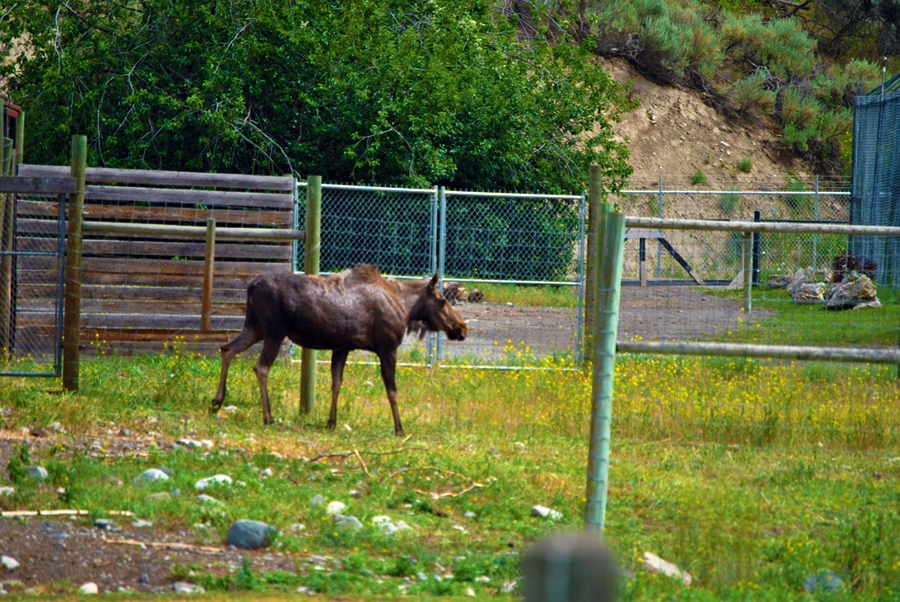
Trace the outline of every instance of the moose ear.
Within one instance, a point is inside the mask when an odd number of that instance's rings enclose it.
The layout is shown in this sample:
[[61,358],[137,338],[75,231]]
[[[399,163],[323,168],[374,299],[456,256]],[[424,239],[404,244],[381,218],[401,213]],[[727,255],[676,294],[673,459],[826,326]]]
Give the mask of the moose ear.
[[429,288],[434,289],[437,285],[439,280],[439,276],[436,272],[433,277],[431,279],[429,283]]

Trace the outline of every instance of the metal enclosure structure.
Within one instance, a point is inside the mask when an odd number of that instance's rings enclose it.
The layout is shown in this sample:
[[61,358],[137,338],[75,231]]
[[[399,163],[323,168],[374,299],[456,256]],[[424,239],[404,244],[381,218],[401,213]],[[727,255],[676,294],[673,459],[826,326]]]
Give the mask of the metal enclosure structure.
[[[858,96],[854,101],[853,156],[850,221],[852,225],[900,226],[900,75],[896,75],[881,86],[864,95]],[[880,236],[873,237],[851,236],[848,253],[873,261],[877,264],[877,284],[897,289],[900,285],[900,238]]]

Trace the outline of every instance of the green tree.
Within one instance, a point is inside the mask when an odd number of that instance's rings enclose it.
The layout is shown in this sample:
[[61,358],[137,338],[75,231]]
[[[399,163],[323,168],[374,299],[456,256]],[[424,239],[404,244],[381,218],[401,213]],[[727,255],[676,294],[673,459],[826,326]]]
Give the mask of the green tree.
[[579,42],[549,27],[554,21],[536,10],[530,15],[534,35],[520,40],[517,17],[507,18],[485,0],[354,0],[322,2],[314,0],[214,0],[202,3],[188,0],[76,0],[43,2],[20,0],[6,16],[0,31],[0,44],[9,49],[16,40],[25,40],[31,51],[2,67],[13,97],[33,116],[28,125],[28,161],[66,164],[70,133],[88,134],[93,165],[230,172],[322,174],[327,180],[422,185],[441,184],[470,188],[570,192],[584,187],[590,163],[600,163],[608,190],[617,188],[629,174],[626,146],[614,140],[610,123],[631,106],[620,86],[590,60],[594,41]]

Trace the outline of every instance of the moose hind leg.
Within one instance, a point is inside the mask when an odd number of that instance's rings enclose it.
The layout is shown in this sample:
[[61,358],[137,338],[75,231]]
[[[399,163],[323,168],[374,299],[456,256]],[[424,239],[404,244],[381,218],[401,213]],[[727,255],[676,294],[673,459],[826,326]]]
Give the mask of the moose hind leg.
[[264,424],[270,424],[274,422],[271,413],[268,393],[267,382],[269,370],[277,357],[284,337],[268,337],[264,340],[263,347],[259,358],[254,368],[259,385],[261,394]]
[[235,338],[218,349],[221,354],[221,364],[220,381],[216,396],[211,402],[209,410],[211,415],[215,415],[221,407],[224,401],[226,390],[227,373],[231,362],[236,356],[250,347],[262,338],[253,330],[242,330],[240,334]]
[[396,362],[396,349],[388,352],[379,353],[381,372],[391,409],[396,436],[403,436],[404,432],[401,423],[397,401],[397,392],[395,380]]
[[336,425],[339,393],[342,385],[342,378],[343,372],[349,352],[349,350],[339,349],[333,351],[332,355],[331,366],[332,380],[331,384],[332,396],[332,401],[329,420],[327,425],[329,429],[334,429]]

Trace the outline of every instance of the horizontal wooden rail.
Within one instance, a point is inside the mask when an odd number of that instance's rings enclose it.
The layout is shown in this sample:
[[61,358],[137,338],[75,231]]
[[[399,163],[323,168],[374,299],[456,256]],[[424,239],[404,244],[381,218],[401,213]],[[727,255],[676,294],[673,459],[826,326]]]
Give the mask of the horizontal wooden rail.
[[[222,174],[195,172],[140,170],[87,167],[85,181],[128,184],[142,184],[164,186],[203,187],[266,190],[274,190],[289,192],[293,190],[294,179],[290,176],[267,176],[236,174]],[[22,164],[20,168],[19,175],[43,177],[64,177],[69,175],[70,167]]]
[[668,230],[728,231],[733,232],[790,233],[835,234],[878,236],[900,236],[900,227],[876,226],[860,226],[837,224],[790,223],[776,222],[726,221],[672,219],[641,217],[626,217],[626,226],[630,228],[652,228]]
[[77,185],[74,178],[61,176],[52,178],[12,176],[0,177],[0,192],[12,192],[26,194],[68,194],[77,192]]
[[744,358],[766,358],[803,361],[827,361],[878,364],[900,364],[900,351],[893,350],[790,346],[770,345],[752,345],[725,343],[697,342],[670,342],[625,341],[617,343],[617,353],[635,353],[710,356]]
[[[195,226],[180,226],[174,225],[84,221],[83,226],[83,233],[143,234],[149,236],[176,236],[206,238],[207,227]],[[299,230],[225,227],[216,229],[216,238],[225,238],[267,240],[305,240],[305,231]]]

